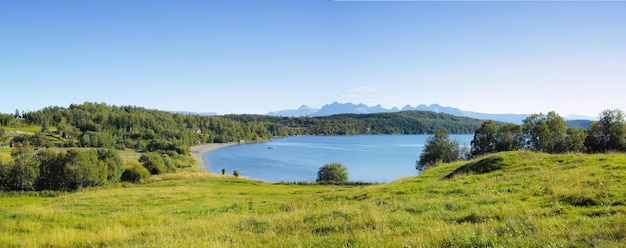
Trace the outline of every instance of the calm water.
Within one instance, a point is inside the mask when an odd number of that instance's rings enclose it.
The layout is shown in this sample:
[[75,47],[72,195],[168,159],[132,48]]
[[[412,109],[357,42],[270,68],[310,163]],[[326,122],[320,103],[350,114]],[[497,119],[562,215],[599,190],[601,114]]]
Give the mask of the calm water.
[[[341,163],[348,168],[349,181],[380,182],[389,182],[405,176],[416,175],[415,164],[429,135],[360,135],[356,136],[300,136],[275,139],[269,142],[231,146],[220,149],[205,155],[210,172],[221,173],[221,168],[226,168],[226,174],[232,174],[235,169],[239,170],[240,175],[269,182],[290,181],[315,181],[318,169],[325,164],[335,162]],[[451,138],[469,145],[474,135],[451,135]]]

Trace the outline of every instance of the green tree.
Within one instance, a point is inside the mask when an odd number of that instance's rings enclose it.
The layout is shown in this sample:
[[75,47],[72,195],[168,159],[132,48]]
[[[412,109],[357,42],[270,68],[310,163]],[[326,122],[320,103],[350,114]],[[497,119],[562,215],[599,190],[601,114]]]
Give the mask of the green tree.
[[129,182],[134,183],[139,183],[145,180],[150,177],[150,173],[145,167],[140,164],[136,162],[133,162],[128,165],[123,172],[121,176],[121,181]]
[[347,169],[343,164],[339,163],[332,163],[328,164],[323,165],[325,166],[320,167],[317,173],[317,177],[316,182],[321,183],[344,183],[348,182],[348,173]]
[[498,127],[493,120],[489,120],[484,122],[478,130],[474,133],[474,138],[471,142],[471,154],[474,156],[496,152],[499,143],[498,136]]
[[145,153],[140,156],[139,161],[144,167],[149,170],[151,174],[162,174],[167,172],[167,167],[161,155],[154,153]]
[[107,168],[107,181],[110,183],[115,183],[119,181],[122,174],[124,170],[123,162],[118,153],[111,149],[98,149],[97,152],[98,160],[102,165]]
[[569,152],[582,152],[586,149],[585,148],[584,142],[586,138],[586,135],[585,130],[581,129],[568,128],[566,132],[566,136],[565,140],[566,146],[566,150]]
[[96,151],[92,150],[87,151],[73,150],[68,150],[66,156],[68,175],[68,188],[73,189],[73,190],[88,187],[104,185],[107,181],[107,168],[100,163],[98,163]]
[[624,114],[621,110],[617,109],[612,110],[603,110],[597,122],[593,122],[587,132],[587,136],[585,141],[585,145],[590,152],[626,151],[626,124]]
[[39,175],[39,163],[35,154],[33,150],[28,148],[19,148],[13,150],[11,155],[14,162],[12,167],[8,171],[6,178],[6,187],[10,190],[18,190],[22,191],[33,190],[35,189],[35,185],[38,179]]
[[522,129],[520,125],[505,123],[500,126],[498,130],[498,142],[496,147],[496,151],[500,152],[501,151],[515,151],[520,149],[524,147],[524,134],[522,133]]
[[68,183],[71,179],[69,176],[69,171],[67,168],[67,162],[63,153],[58,153],[48,149],[41,149],[38,154],[39,159],[40,163],[40,176],[37,182],[37,190],[70,190]]
[[559,153],[565,151],[565,142],[566,124],[562,117],[552,111],[545,115],[541,114],[534,114],[524,120],[523,131],[527,139],[527,144],[530,149],[537,151],[552,153]]
[[4,130],[1,126],[0,129],[0,148],[4,143],[4,139],[6,135]]
[[435,131],[434,135],[429,137],[426,141],[424,148],[421,153],[419,159],[416,164],[416,169],[419,171],[423,171],[425,167],[430,166],[434,166],[441,162],[448,163],[462,159],[463,155],[461,152],[459,143],[455,140],[450,140],[448,131],[444,129],[439,129]]

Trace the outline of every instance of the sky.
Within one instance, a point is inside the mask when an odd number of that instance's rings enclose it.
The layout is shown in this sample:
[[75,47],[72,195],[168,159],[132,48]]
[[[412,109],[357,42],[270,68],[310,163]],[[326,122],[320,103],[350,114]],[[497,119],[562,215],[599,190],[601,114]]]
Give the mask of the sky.
[[563,116],[573,114],[596,116],[604,109],[626,109],[626,2],[461,1],[428,1],[234,0],[175,0],[13,1],[0,1],[0,113],[14,113],[16,109],[34,111],[49,106],[68,106],[73,103],[102,102],[113,105],[131,105],[163,110],[179,111],[262,114],[307,105],[317,108],[335,101],[381,105],[386,108],[435,103],[474,112],[527,114],[554,111]]

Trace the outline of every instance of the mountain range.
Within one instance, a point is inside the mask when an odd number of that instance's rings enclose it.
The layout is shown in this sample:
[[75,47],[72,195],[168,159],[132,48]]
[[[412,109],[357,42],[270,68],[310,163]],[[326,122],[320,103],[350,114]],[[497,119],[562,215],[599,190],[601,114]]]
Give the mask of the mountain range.
[[[335,102],[325,105],[318,109],[303,104],[299,109],[289,110],[284,110],[267,113],[266,115],[271,116],[299,117],[306,116],[312,117],[321,116],[326,116],[338,114],[362,114],[375,113],[394,112],[415,110],[436,112],[437,113],[445,113],[457,116],[468,117],[477,119],[490,120],[518,124],[522,124],[524,119],[531,115],[529,114],[491,114],[466,111],[452,107],[445,107],[438,104],[425,105],[423,104],[414,107],[407,105],[400,109],[396,107],[389,109],[384,108],[380,104],[372,107],[364,104],[342,103]],[[563,118],[569,120],[579,119],[590,120],[594,118],[578,115],[570,115]]]

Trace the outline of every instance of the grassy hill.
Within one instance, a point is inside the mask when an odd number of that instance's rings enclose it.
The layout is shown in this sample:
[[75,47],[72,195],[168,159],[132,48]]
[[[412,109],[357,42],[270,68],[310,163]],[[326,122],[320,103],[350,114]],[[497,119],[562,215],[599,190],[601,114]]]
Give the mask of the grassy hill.
[[401,179],[389,184],[357,187],[305,185],[278,185],[204,173],[181,173],[152,177],[150,182],[138,185],[124,184],[106,188],[95,188],[73,193],[2,193],[0,197],[0,246],[82,246],[236,247],[433,247],[493,246],[516,247],[522,246],[543,247],[625,247],[626,240],[626,154],[606,154],[594,155],[574,154],[554,155],[526,152],[507,152],[482,157],[472,161],[452,163],[428,169],[420,176]]

